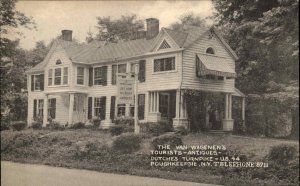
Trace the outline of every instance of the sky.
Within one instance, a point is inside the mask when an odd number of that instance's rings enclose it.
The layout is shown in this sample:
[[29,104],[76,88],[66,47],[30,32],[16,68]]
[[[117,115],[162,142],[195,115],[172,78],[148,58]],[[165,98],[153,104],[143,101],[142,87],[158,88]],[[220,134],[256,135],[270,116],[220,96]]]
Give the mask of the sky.
[[18,31],[22,32],[24,36],[18,36],[20,39],[20,46],[25,49],[31,49],[35,47],[35,42],[43,40],[47,45],[50,41],[50,40],[61,34],[61,30],[66,29],[73,30],[73,38],[75,38],[81,42],[84,42],[89,30],[95,34],[97,21],[96,17],[107,16],[114,18],[118,18],[122,15],[127,15],[136,14],[138,18],[144,20],[147,18],[154,17],[159,19],[160,23],[160,27],[167,27],[172,23],[176,22],[180,16],[191,12],[202,17],[212,16],[213,12],[213,8],[211,0],[203,0],[201,1],[18,1],[16,5],[17,10],[24,13],[25,15],[33,18],[37,26],[37,30],[30,30],[23,28],[18,28]]

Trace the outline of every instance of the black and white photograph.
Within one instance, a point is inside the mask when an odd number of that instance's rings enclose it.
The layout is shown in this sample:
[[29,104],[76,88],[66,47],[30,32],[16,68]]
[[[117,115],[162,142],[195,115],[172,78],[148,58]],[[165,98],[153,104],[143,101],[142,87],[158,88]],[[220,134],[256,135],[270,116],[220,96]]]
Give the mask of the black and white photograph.
[[1,114],[1,186],[222,186],[296,186],[300,185],[299,174],[299,0],[201,0],[188,1],[178,0],[118,1],[98,0],[54,1],[0,0]]

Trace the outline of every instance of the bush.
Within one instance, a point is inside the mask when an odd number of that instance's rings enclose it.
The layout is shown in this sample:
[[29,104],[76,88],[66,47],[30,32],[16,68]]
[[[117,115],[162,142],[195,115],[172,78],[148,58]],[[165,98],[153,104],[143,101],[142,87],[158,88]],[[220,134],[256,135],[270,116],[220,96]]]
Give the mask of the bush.
[[176,134],[183,135],[187,135],[189,131],[188,130],[187,128],[183,126],[180,126],[175,129]]
[[116,136],[122,134],[124,129],[124,126],[120,125],[116,125],[111,127],[110,126],[109,131],[112,136]]
[[296,156],[296,146],[286,145],[282,144],[284,145],[280,145],[272,147],[269,153],[266,158],[279,164],[284,165],[288,164],[289,162],[293,161]]
[[175,148],[174,147],[179,145],[183,145],[183,143],[181,137],[179,135],[172,133],[168,133],[170,134],[165,134],[157,137],[152,140],[151,144],[153,148],[157,149],[158,145],[170,145],[171,148]]
[[163,121],[159,121],[161,122],[149,122],[140,124],[141,128],[141,131],[147,133],[151,133],[156,136],[157,136],[166,132],[170,132],[173,131],[173,127],[171,123],[169,122]]
[[33,129],[41,129],[42,127],[42,122],[37,121],[33,121],[31,125]]
[[48,128],[52,130],[64,130],[65,129],[64,125],[60,124],[61,123],[54,121],[52,121],[48,124]]
[[140,149],[140,146],[142,141],[140,136],[132,133],[126,133],[119,136],[114,140],[112,148],[114,150],[123,153],[131,153],[136,151]]
[[25,129],[27,124],[26,122],[22,121],[14,121],[16,122],[12,122],[10,125],[11,127],[15,132],[15,130],[19,131]]
[[82,122],[76,122],[78,123],[75,123],[69,127],[72,129],[81,129],[85,128],[85,124]]
[[125,118],[116,118],[115,123],[117,125],[126,125],[133,126],[134,124],[134,119],[130,117],[131,118],[127,117],[123,117]]
[[97,117],[92,119],[93,127],[95,128],[99,128],[99,127],[101,123],[101,119]]

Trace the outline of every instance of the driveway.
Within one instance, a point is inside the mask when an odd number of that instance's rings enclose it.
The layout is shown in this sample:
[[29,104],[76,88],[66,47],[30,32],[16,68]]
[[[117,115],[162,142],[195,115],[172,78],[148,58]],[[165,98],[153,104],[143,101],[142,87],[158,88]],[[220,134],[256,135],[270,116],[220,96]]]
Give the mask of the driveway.
[[93,171],[63,168],[40,165],[24,164],[2,161],[1,162],[1,186],[212,186],[214,185],[189,182],[178,181],[155,178],[143,177],[127,175],[123,175],[103,173]]

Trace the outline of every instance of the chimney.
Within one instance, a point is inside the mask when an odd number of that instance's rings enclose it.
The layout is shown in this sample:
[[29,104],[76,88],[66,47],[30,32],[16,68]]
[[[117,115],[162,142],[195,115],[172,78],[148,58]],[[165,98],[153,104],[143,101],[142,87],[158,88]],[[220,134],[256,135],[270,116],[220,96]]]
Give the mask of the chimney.
[[64,30],[60,31],[62,32],[62,39],[66,41],[72,41],[72,30]]
[[147,28],[146,35],[146,39],[151,39],[155,37],[156,37],[159,32],[159,20],[155,18],[149,18],[147,19],[146,20]]

